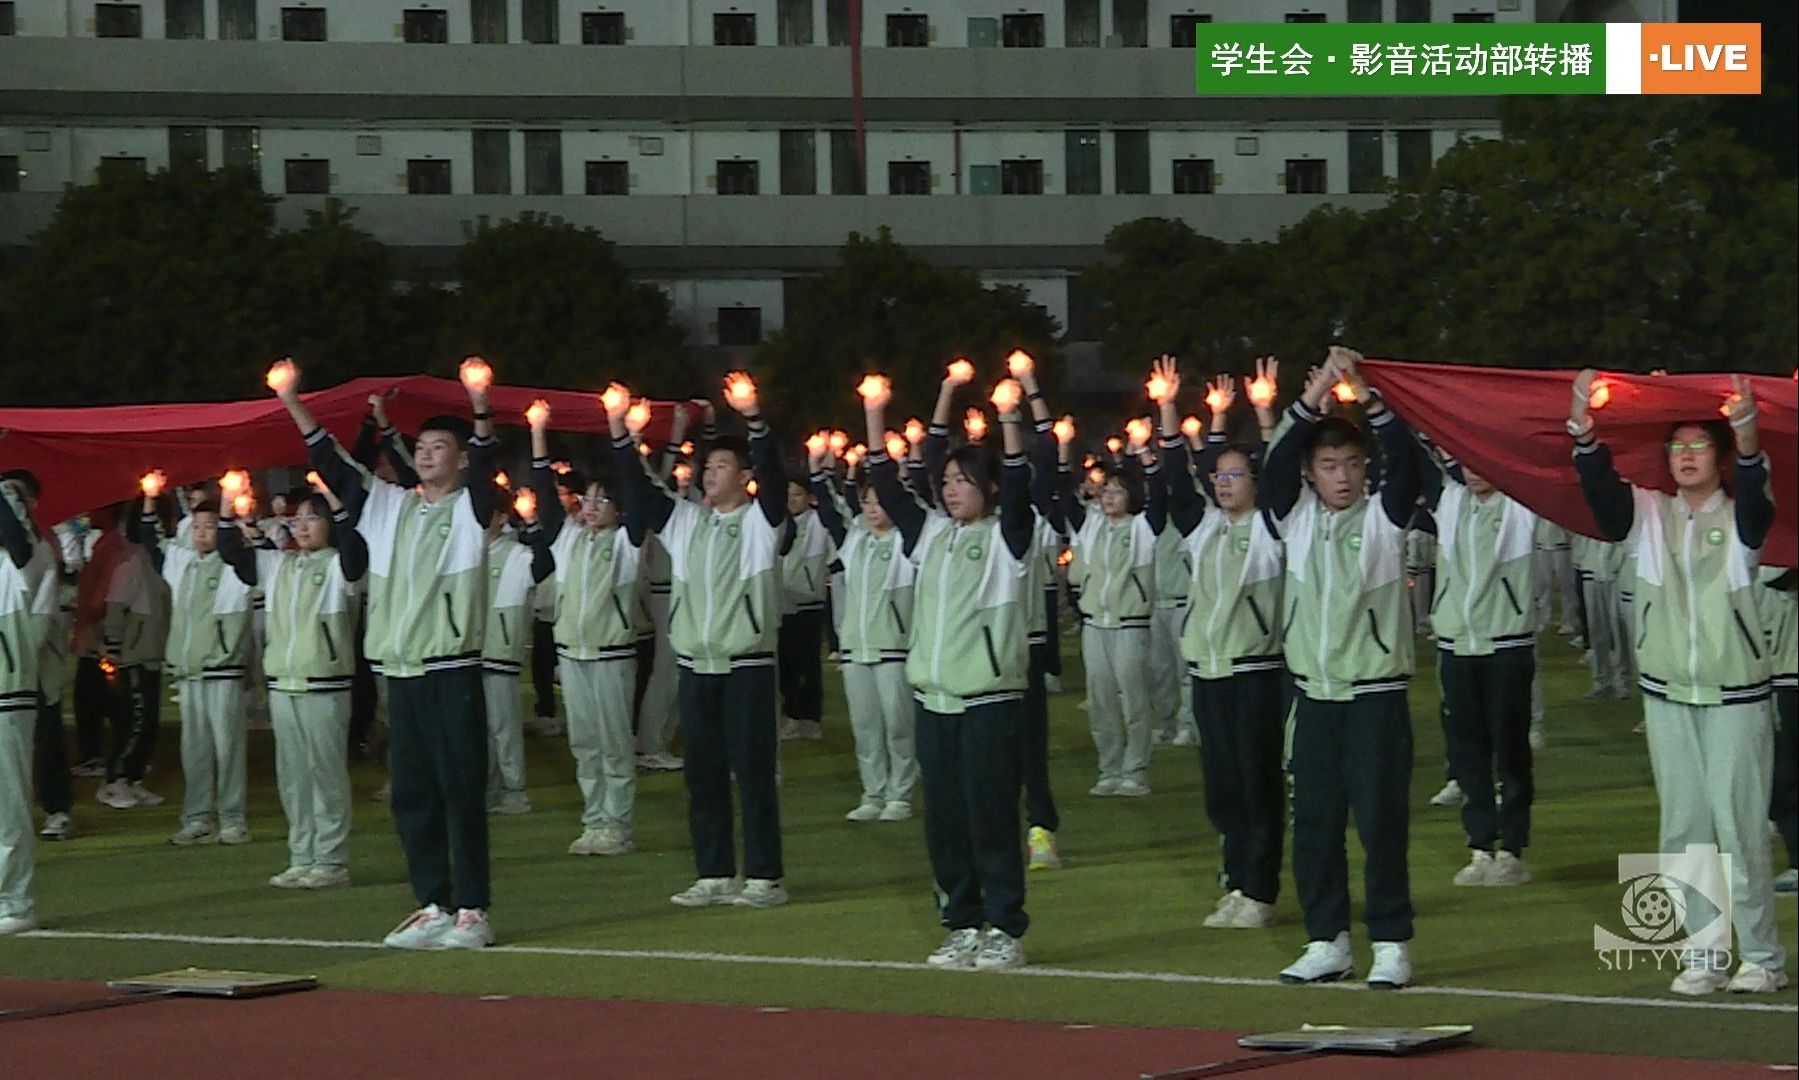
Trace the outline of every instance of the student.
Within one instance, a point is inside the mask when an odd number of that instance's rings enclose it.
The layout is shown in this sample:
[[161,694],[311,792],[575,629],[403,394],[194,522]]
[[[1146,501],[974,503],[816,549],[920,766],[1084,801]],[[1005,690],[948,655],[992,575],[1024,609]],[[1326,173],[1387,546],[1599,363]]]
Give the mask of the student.
[[895,466],[884,450],[884,411],[892,393],[884,384],[863,396],[869,441],[868,478],[901,536],[904,554],[917,568],[907,674],[917,700],[916,733],[926,807],[926,840],[947,938],[927,959],[938,968],[996,970],[1020,967],[1026,960],[1021,940],[1029,925],[1019,833],[1020,770],[1025,723],[1023,705],[1029,670],[1027,611],[1035,550],[1028,461],[1024,455],[1020,386],[1007,379],[994,393],[1006,452],[1003,469],[995,467],[993,451],[978,444],[965,445],[948,457],[940,497],[945,513],[930,515],[904,492]]
[[[649,483],[623,425],[627,395],[618,387],[606,397],[618,475],[631,489],[623,510],[628,527],[658,534],[669,554],[674,585],[670,637],[680,665],[679,697],[690,832],[699,878],[670,901],[685,908],[728,904],[767,909],[786,903],[776,771],[775,651],[780,594],[780,559],[789,540],[784,469],[749,376],[736,373],[727,380],[727,400],[748,422],[749,439],[718,438],[707,446],[703,476],[706,506],[679,499]],[[730,796],[733,775],[741,794],[744,835],[744,883],[737,885]],[[753,466],[756,496],[747,491]]]
[[[1159,407],[1170,522],[1190,574],[1186,589],[1190,604],[1180,643],[1190,682],[1192,721],[1198,726],[1207,815],[1223,839],[1226,893],[1203,922],[1208,928],[1255,929],[1274,925],[1285,825],[1282,761],[1285,716],[1280,631],[1284,551],[1269,512],[1257,508],[1256,454],[1246,446],[1209,442],[1199,467],[1211,498],[1203,497],[1188,477],[1189,448],[1179,429],[1174,400],[1180,384],[1176,361],[1165,357],[1156,367],[1168,390]],[[1228,409],[1233,396],[1228,386],[1214,385],[1214,417]]]
[[1618,598],[1620,559],[1617,545],[1607,541],[1576,535],[1572,541],[1572,560],[1582,588],[1586,626],[1586,639],[1594,683],[1585,696],[1589,700],[1612,698],[1620,700],[1628,698],[1630,680],[1626,655],[1631,643],[1619,617],[1621,609]]
[[557,495],[557,478],[551,469],[545,434],[551,413],[546,403],[529,411],[533,460],[532,484],[537,496],[542,540],[549,547],[554,572],[543,587],[556,593],[557,617],[553,632],[563,689],[569,745],[576,762],[576,779],[582,798],[582,833],[568,846],[569,855],[627,855],[634,850],[635,769],[631,727],[633,689],[637,681],[638,598],[644,583],[644,529],[640,519],[624,525],[614,485],[570,471],[561,481],[580,490],[579,517],[571,520]]
[[487,820],[484,797],[487,774],[487,743],[480,661],[487,610],[485,529],[495,510],[492,416],[486,398],[492,370],[475,357],[462,364],[461,374],[474,414],[473,431],[461,418],[442,416],[424,422],[414,452],[421,488],[413,491],[377,479],[340,452],[333,437],[316,423],[298,395],[299,371],[284,359],[270,371],[270,380],[306,442],[313,467],[345,505],[370,551],[367,653],[387,682],[393,812],[418,908],[383,939],[388,948],[480,948],[492,944]]
[[531,640],[525,629],[531,620],[536,588],[551,574],[553,563],[547,545],[539,542],[538,531],[526,520],[519,523],[526,540],[507,532],[507,508],[498,507],[487,527],[487,622],[482,651],[482,677],[489,760],[485,802],[489,812],[512,816],[531,812],[532,806],[526,791],[522,672]]
[[1584,636],[1579,595],[1579,582],[1575,573],[1572,555],[1573,533],[1545,518],[1539,518],[1536,538],[1536,567],[1534,575],[1538,593],[1539,633],[1548,628],[1553,609],[1559,601],[1560,615],[1559,632],[1565,636],[1576,637]]
[[[1575,377],[1568,430],[1575,442],[1574,464],[1604,540],[1628,544],[1636,559],[1635,594],[1641,608],[1635,644],[1651,762],[1661,806],[1660,850],[1671,854],[1709,843],[1731,858],[1731,917],[1740,965],[1733,977],[1720,970],[1719,958],[1694,951],[1682,957],[1684,969],[1673,981],[1672,992],[1696,996],[1722,990],[1771,994],[1787,986],[1786,954],[1778,936],[1766,826],[1774,753],[1769,660],[1754,594],[1759,553],[1776,515],[1767,459],[1760,449],[1755,400],[1748,379],[1733,375],[1734,390],[1723,408],[1729,425],[1716,419],[1676,424],[1669,433],[1666,461],[1677,492],[1672,495],[1631,485],[1618,476],[1609,450],[1595,435],[1588,404],[1595,372],[1588,368]],[[1729,489],[1725,487],[1727,454],[1733,432],[1736,456]],[[1696,412],[1711,413],[1714,407],[1705,402]]]
[[[40,702],[38,659],[42,640],[48,629],[48,614],[38,611],[42,566],[35,550],[40,546],[36,526],[27,505],[26,484],[12,476],[0,481],[0,608],[0,938],[38,928],[31,890],[36,853],[31,802],[34,731]],[[35,561],[37,578],[27,576]]]
[[[246,821],[247,723],[245,712],[245,679],[251,648],[251,588],[232,573],[219,552],[221,503],[203,498],[190,506],[184,538],[163,546],[152,533],[146,540],[173,598],[165,666],[175,685],[181,721],[180,751],[185,784],[180,829],[168,842],[178,847],[215,842],[231,846],[250,842]],[[154,515],[154,500],[146,494],[143,511]]]
[[[648,583],[645,605],[654,642],[647,680],[638,672],[645,688],[637,710],[638,719],[636,745],[638,767],[657,772],[681,771],[684,761],[672,753],[672,742],[680,723],[677,695],[677,659],[670,641],[670,611],[673,588],[669,556],[658,536],[646,535],[641,575]],[[652,481],[686,499],[690,489],[678,478],[684,474],[691,478],[692,467],[679,454],[695,412],[702,418],[701,447],[708,446],[717,436],[712,403],[699,400],[675,407],[668,441],[663,447],[662,464]]]
[[118,508],[120,546],[116,549],[105,577],[103,618],[100,624],[103,653],[101,663],[106,676],[107,709],[112,729],[112,750],[107,765],[107,782],[96,791],[97,800],[116,809],[159,806],[164,800],[142,784],[159,733],[162,696],[162,664],[169,626],[171,597],[145,546],[160,524],[155,515],[140,515],[129,501]]
[[44,620],[38,658],[39,697],[32,750],[32,770],[37,796],[47,816],[39,836],[50,841],[73,837],[71,772],[67,758],[66,738],[61,715],[61,703],[69,666],[69,617],[74,607],[64,603],[76,576],[65,562],[66,532],[61,526],[45,534],[34,522],[42,486],[29,470],[17,469],[0,473],[0,484],[11,483],[25,516],[14,515],[31,544],[30,560],[22,573],[35,590],[30,609]]
[[[1465,797],[1460,810],[1472,858],[1452,879],[1459,886],[1517,886],[1531,880],[1523,857],[1529,839],[1534,786],[1531,745],[1531,690],[1535,677],[1535,582],[1537,516],[1481,475],[1445,456],[1440,469],[1446,480],[1432,513],[1439,536],[1436,589],[1430,606],[1437,643],[1450,769]],[[1496,800],[1495,764],[1503,799]]]
[[1767,634],[1777,725],[1769,816],[1781,838],[1788,860],[1788,868],[1775,877],[1775,892],[1790,896],[1799,890],[1799,604],[1794,596],[1799,573],[1792,569],[1764,568],[1760,575],[1761,587],[1756,591],[1762,622]]
[[286,889],[325,889],[349,885],[347,846],[352,814],[347,735],[351,719],[351,687],[357,662],[351,644],[356,629],[358,588],[367,570],[367,548],[341,503],[327,490],[294,501],[287,525],[295,546],[292,551],[252,545],[229,500],[224,500],[218,537],[220,554],[243,586],[260,588],[266,598],[270,634],[263,659],[275,745],[278,794],[288,823],[289,867],[269,878],[270,886]]
[[[1289,424],[1270,449],[1258,498],[1275,519],[1287,550],[1284,630],[1285,654],[1297,691],[1292,747],[1294,877],[1310,941],[1302,957],[1281,972],[1283,982],[1307,983],[1347,978],[1353,974],[1345,832],[1352,811],[1365,853],[1365,919],[1372,943],[1371,989],[1396,989],[1410,984],[1413,919],[1407,862],[1412,736],[1406,690],[1413,667],[1413,634],[1404,586],[1404,539],[1420,493],[1419,454],[1407,426],[1365,384],[1357,371],[1358,354],[1335,345],[1289,412]],[[1340,378],[1353,390],[1379,441],[1384,461],[1382,485],[1374,498],[1366,491],[1370,440],[1356,423],[1322,414],[1325,395]]]
[[838,557],[832,538],[813,505],[811,491],[803,477],[789,477],[786,488],[787,513],[793,529],[793,540],[782,560],[783,610],[778,640],[779,681],[784,713],[781,739],[822,740],[822,654],[828,567]]
[[[1087,677],[1089,725],[1098,755],[1099,777],[1090,795],[1138,797],[1150,795],[1147,774],[1151,751],[1151,686],[1145,678],[1149,661],[1149,626],[1154,608],[1155,554],[1165,519],[1165,490],[1154,462],[1138,472],[1119,465],[1107,471],[1095,511],[1077,501],[1070,472],[1061,472],[1061,503],[1067,518],[1074,558],[1069,572],[1079,586],[1083,619],[1082,650]],[[1133,438],[1131,452],[1136,455],[1147,447]],[[1065,464],[1069,451],[1066,445],[1059,449]]]
[[859,804],[845,815],[851,822],[910,820],[912,791],[917,781],[914,705],[905,669],[912,617],[915,571],[901,550],[901,535],[880,503],[873,484],[862,484],[856,494],[860,512],[850,521],[849,507],[831,485],[829,446],[821,439],[816,446],[809,444],[811,485],[820,524],[828,531],[844,570],[841,603],[844,614],[839,634],[840,658],[862,792]]

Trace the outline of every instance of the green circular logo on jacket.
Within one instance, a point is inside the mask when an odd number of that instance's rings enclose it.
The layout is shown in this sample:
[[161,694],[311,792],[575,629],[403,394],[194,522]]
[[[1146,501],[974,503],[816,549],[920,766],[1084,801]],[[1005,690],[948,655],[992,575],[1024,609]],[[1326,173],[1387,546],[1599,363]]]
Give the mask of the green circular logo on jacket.
[[734,539],[740,536],[740,527],[737,523],[733,522],[726,527],[726,531],[728,536]]
[[1241,535],[1236,540],[1236,549],[1240,552],[1247,552],[1250,547],[1250,538],[1246,535]]
[[221,579],[216,575],[207,578],[206,587],[215,591],[218,587]]
[[972,561],[978,561],[984,556],[984,549],[978,544],[974,544],[969,547],[968,552],[968,558]]
[[314,573],[312,580],[312,584],[316,586],[323,586],[327,577],[323,571],[319,571]]
[[1346,538],[1346,544],[1351,551],[1360,551],[1362,546],[1362,536],[1359,534],[1352,534]]
[[501,575],[502,571],[502,567],[494,567],[490,572],[491,577],[497,580]]
[[443,538],[448,538],[451,532],[451,525],[448,521],[438,525],[438,535]]
[[892,554],[891,548],[881,548],[878,552],[879,559],[884,562],[891,560]]
[[1724,540],[1724,531],[1720,528],[1713,528],[1707,531],[1706,538],[1707,543],[1714,546],[1721,545]]

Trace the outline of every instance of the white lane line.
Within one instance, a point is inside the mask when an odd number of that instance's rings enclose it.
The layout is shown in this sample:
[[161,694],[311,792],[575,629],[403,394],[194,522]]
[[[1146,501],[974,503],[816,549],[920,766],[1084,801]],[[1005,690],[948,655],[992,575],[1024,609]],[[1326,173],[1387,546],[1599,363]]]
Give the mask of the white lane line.
[[[565,946],[501,945],[482,950],[492,954],[665,961],[834,969],[918,972],[938,972],[926,963],[846,959],[831,957],[762,955],[670,950],[630,950]],[[1401,997],[1439,996],[1596,1006],[1799,1015],[1799,1004],[1722,999],[1678,999],[1522,991],[1425,984],[1400,992]],[[36,930],[18,936],[24,939],[126,941],[218,946],[251,946],[372,951],[386,951],[380,942],[368,941],[220,936],[142,932]],[[1004,973],[1008,976],[1110,982],[1281,988],[1297,992],[1307,989],[1368,992],[1366,985],[1351,981],[1323,984],[1313,988],[1295,988],[1271,979],[1164,972],[1094,970],[1035,966]]]

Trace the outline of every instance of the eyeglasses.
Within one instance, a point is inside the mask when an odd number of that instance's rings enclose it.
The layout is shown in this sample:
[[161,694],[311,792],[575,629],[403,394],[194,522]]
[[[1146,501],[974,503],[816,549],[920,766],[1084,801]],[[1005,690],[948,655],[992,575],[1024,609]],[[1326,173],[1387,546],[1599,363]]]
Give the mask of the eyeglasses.
[[1684,451],[1689,451],[1695,453],[1700,453],[1710,450],[1713,444],[1709,439],[1702,439],[1687,443],[1675,442],[1668,442],[1667,449],[1669,454],[1678,454]]
[[1233,482],[1241,481],[1247,479],[1250,475],[1248,471],[1244,470],[1225,470],[1227,471],[1213,472],[1212,477],[1213,481],[1225,480]]

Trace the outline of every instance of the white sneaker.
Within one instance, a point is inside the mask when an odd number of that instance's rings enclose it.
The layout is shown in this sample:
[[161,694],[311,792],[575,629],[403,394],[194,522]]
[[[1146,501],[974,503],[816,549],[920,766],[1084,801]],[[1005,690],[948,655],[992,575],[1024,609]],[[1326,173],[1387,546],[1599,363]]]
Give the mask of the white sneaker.
[[1791,897],[1799,892],[1799,868],[1791,868],[1779,874],[1774,880],[1774,889],[1777,895]]
[[864,801],[845,815],[845,820],[853,822],[870,822],[878,820],[882,814],[883,804],[879,801]]
[[1276,925],[1275,905],[1256,900],[1240,893],[1238,902],[1224,912],[1224,919],[1214,928],[1233,929],[1262,929]]
[[1534,721],[1529,726],[1527,738],[1529,747],[1534,751],[1543,751],[1546,747],[1546,735],[1542,721]]
[[192,821],[184,824],[180,830],[169,838],[169,844],[176,846],[194,846],[213,842],[216,838],[210,822],[204,821]]
[[586,828],[580,836],[569,844],[566,852],[571,855],[585,856],[598,854],[597,847],[601,837],[601,829],[596,828]]
[[132,801],[129,805],[136,807],[152,807],[160,805],[164,802],[164,798],[148,790],[140,780],[127,785],[126,792]]
[[1192,728],[1182,727],[1176,733],[1171,743],[1172,746],[1181,747],[1192,747],[1198,745],[1197,733]]
[[1465,803],[1466,798],[1456,779],[1450,779],[1429,801],[1432,806],[1443,808],[1459,808]]
[[1404,942],[1372,942],[1373,958],[1367,982],[1370,989],[1379,990],[1395,990],[1404,988],[1410,984],[1413,974],[1408,944]]
[[487,914],[484,910],[463,908],[458,911],[453,925],[442,934],[437,947],[444,949],[480,949],[494,945],[495,939]]
[[1303,984],[1343,980],[1352,977],[1354,973],[1348,932],[1341,932],[1332,940],[1315,940],[1308,943],[1301,957],[1279,973],[1280,981],[1291,984]]
[[308,869],[299,884],[300,888],[315,890],[345,887],[351,884],[350,875],[346,867],[317,865]]
[[747,879],[741,892],[736,895],[733,901],[734,905],[759,909],[766,909],[781,906],[789,901],[789,895],[778,880]]
[[1000,971],[1018,968],[1025,965],[1026,959],[1021,941],[996,928],[989,928],[974,962],[974,969],[982,971]]
[[1520,886],[1528,883],[1533,879],[1522,857],[1508,851],[1501,850],[1495,854],[1493,863],[1487,884],[1494,886]]
[[246,825],[240,825],[222,827],[218,836],[218,842],[223,845],[234,846],[248,844],[251,840],[251,835]]
[[129,794],[125,782],[121,780],[102,783],[95,792],[96,801],[103,805],[117,809],[126,809],[135,805],[135,801]]
[[412,913],[384,938],[384,946],[391,948],[413,950],[428,950],[440,948],[443,938],[456,924],[455,918],[434,904],[430,904]]
[[310,873],[312,868],[307,866],[291,866],[287,869],[268,878],[268,884],[276,888],[289,889],[295,889],[304,887],[303,883]]
[[884,822],[897,822],[909,820],[913,817],[913,810],[910,802],[903,800],[894,800],[886,803],[880,812],[879,819]]
[[927,957],[926,964],[939,969],[973,970],[981,947],[981,930],[977,928],[964,928],[951,931],[939,947]]
[[591,854],[602,856],[618,856],[632,853],[635,849],[633,837],[621,827],[616,825],[600,826],[596,831],[597,835],[592,844]]
[[1726,988],[1732,980],[1726,973],[1703,968],[1687,968],[1674,978],[1670,986],[1671,992],[1685,996],[1703,996]]
[[1118,780],[1102,778],[1088,791],[1091,796],[1109,797],[1119,794],[1120,783]]
[[1214,910],[1202,922],[1206,928],[1225,928],[1233,916],[1238,905],[1246,900],[1240,890],[1232,890],[1220,898]]
[[822,722],[817,720],[798,721],[800,737],[808,741],[823,741]]
[[640,767],[649,771],[660,772],[680,771],[684,764],[683,759],[666,752],[659,752],[640,755],[637,760]]
[[1173,734],[1160,729],[1157,729],[1151,732],[1152,746],[1164,746],[1170,744],[1173,738]]
[[1472,851],[1469,863],[1456,873],[1452,882],[1458,886],[1485,886],[1491,884],[1494,867],[1494,857],[1490,851],[1476,849]]
[[721,877],[699,879],[685,890],[670,897],[671,902],[678,906],[693,908],[733,904],[741,888],[736,879]]
[[1044,674],[1044,680],[1045,690],[1047,694],[1057,694],[1063,692],[1063,687],[1059,677],[1052,674]]
[[59,812],[48,816],[39,835],[43,838],[54,841],[65,840],[75,835],[76,830],[69,812]]
[[1733,993],[1773,993],[1788,987],[1789,981],[1784,970],[1769,969],[1745,961],[1729,981],[1725,989]]
[[1151,788],[1145,783],[1134,780],[1124,780],[1118,783],[1115,794],[1121,797],[1145,797],[1151,795]]
[[801,738],[801,732],[800,721],[790,717],[783,717],[778,730],[778,737],[780,741],[794,741]]
[[71,776],[78,778],[104,778],[106,774],[106,765],[99,759],[90,759],[69,768]]
[[14,916],[0,916],[0,937],[28,932],[37,929],[39,925],[34,913]]
[[1646,734],[1646,720],[1639,720],[1633,728],[1632,731],[1633,734]]
[[494,808],[492,812],[502,815],[513,816],[531,813],[533,808],[527,794],[522,791],[509,791],[504,794]]
[[1027,870],[1034,871],[1059,869],[1061,865],[1055,836],[1053,832],[1040,826],[1031,826],[1027,833],[1027,848],[1029,855]]

